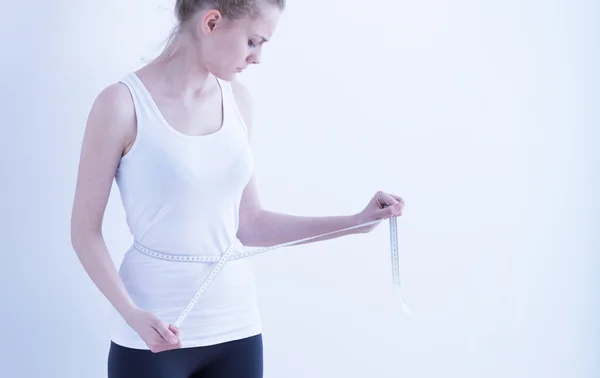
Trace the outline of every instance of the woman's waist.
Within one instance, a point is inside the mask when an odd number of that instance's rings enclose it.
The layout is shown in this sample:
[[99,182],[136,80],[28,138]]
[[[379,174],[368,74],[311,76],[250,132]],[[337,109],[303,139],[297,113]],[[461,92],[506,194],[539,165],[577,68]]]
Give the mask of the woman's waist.
[[232,252],[243,247],[236,235],[231,236],[225,235],[218,237],[204,237],[198,235],[191,237],[188,236],[184,237],[159,238],[151,236],[147,236],[142,238],[135,238],[131,248],[149,256],[166,260],[179,261],[214,262],[218,261],[228,251]]
[[[130,248],[125,255],[119,269],[119,274],[127,290],[133,297],[146,298],[152,298],[160,303],[187,304],[211,272],[217,263],[209,262],[191,262],[171,261],[155,258],[139,252],[136,248]],[[221,269],[207,289],[202,297],[222,296],[237,292],[254,291],[255,277],[251,266],[247,258],[233,261],[228,261]]]

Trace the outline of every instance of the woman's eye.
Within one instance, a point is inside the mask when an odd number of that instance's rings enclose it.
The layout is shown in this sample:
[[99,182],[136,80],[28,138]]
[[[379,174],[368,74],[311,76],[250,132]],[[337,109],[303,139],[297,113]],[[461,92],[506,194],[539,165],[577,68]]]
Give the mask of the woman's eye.
[[251,40],[249,40],[248,43],[249,46],[252,47],[256,47],[257,45]]

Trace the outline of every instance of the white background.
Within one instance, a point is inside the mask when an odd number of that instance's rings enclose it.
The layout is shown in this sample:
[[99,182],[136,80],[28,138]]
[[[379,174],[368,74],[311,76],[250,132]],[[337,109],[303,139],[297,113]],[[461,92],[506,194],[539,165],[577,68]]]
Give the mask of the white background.
[[[368,1],[291,1],[272,42],[266,46],[262,64],[240,77],[252,91],[255,105],[254,148],[262,202],[268,209],[296,215],[340,215],[358,212],[378,189],[404,196],[407,206],[399,222],[403,288],[414,315],[404,315],[392,287],[387,222],[369,234],[277,250],[254,258],[265,328],[265,378],[461,377],[466,378],[592,378],[600,375],[598,198],[599,44],[600,5],[592,1],[516,1]],[[170,3],[144,0],[66,1],[4,3],[0,15],[3,56],[0,62],[1,153],[0,239],[3,259],[0,270],[1,323],[0,368],[3,377],[105,378],[110,307],[83,271],[70,245],[69,224],[81,140],[90,106],[100,90],[142,64],[141,57],[151,57],[171,28]],[[116,187],[107,210],[104,231],[116,265],[131,241]]]

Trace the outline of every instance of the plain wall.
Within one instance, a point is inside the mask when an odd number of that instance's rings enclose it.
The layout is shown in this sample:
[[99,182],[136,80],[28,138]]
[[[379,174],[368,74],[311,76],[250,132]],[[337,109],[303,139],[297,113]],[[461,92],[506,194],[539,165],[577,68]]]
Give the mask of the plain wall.
[[[294,215],[343,215],[359,212],[378,189],[398,194],[406,200],[405,215],[399,220],[401,271],[405,296],[414,315],[403,314],[392,285],[387,222],[371,233],[277,250],[253,258],[265,327],[265,378],[459,377],[464,378],[590,378],[600,376],[599,280],[598,163],[599,120],[599,3],[591,1],[413,1],[377,2],[291,1],[272,42],[266,45],[262,63],[240,77],[253,94],[255,109],[253,144],[262,202],[268,209]],[[84,2],[58,0],[53,2],[5,2],[0,13],[3,57],[0,61],[1,153],[0,240],[4,259],[0,269],[1,322],[0,375],[6,377],[105,378],[110,306],[85,273],[70,245],[69,222],[81,141],[89,108],[100,90],[141,65],[168,34],[171,26],[170,2],[109,0]],[[116,265],[131,242],[116,186],[105,216],[105,235]]]

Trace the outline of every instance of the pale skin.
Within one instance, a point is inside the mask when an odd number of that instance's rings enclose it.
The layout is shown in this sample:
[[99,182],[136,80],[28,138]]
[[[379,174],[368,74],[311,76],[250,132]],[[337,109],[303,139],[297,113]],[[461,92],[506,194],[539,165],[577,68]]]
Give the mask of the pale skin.
[[[168,122],[177,130],[187,135],[205,135],[215,132],[221,125],[221,113],[219,89],[212,75],[231,82],[236,101],[248,129],[248,139],[252,136],[252,104],[249,91],[235,79],[236,74],[250,65],[259,63],[261,50],[265,42],[272,36],[279,18],[279,8],[265,6],[259,17],[230,24],[217,10],[202,10],[195,15],[177,37],[172,54],[152,62],[137,72],[148,88]],[[136,137],[137,127],[133,103],[128,88],[116,82],[104,89],[97,97],[89,114],[82,145],[72,216],[71,231],[72,244],[84,268],[94,283],[126,321],[141,337],[153,353],[181,348],[181,331],[174,326],[165,324],[153,314],[138,308],[131,300],[112,261],[102,233],[102,224],[113,180],[121,157],[128,153]],[[238,237],[245,246],[269,246],[324,234],[402,214],[404,203],[400,196],[378,191],[360,212],[350,215],[322,217],[303,217],[279,213],[265,209],[261,204],[255,177],[252,177],[242,194]],[[351,234],[366,233],[376,228],[376,224],[319,237],[303,243],[311,243]]]

